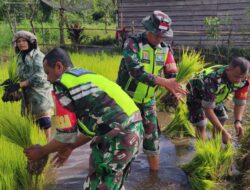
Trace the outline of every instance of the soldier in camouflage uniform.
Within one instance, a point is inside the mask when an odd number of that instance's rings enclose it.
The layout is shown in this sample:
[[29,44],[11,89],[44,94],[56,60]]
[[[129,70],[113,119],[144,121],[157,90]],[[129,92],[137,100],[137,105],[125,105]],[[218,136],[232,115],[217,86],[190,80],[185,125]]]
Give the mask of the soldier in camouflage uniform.
[[195,125],[196,129],[196,136],[202,138],[204,141],[206,138],[206,118],[208,118],[215,128],[215,132],[222,132],[222,139],[225,144],[231,139],[231,136],[223,126],[225,121],[228,117],[223,103],[230,93],[235,92],[234,101],[235,105],[234,108],[234,112],[235,120],[234,125],[237,134],[240,138],[243,134],[242,121],[242,117],[244,110],[246,102],[250,79],[246,78],[249,71],[250,64],[249,61],[241,57],[233,59],[229,66],[214,66],[204,70],[203,72],[199,74],[197,78],[191,80],[187,86],[189,93],[187,96],[187,102],[189,113],[189,120]]
[[[57,114],[57,119],[66,121],[65,117],[69,116],[70,114],[74,113],[76,119],[72,118],[69,125],[57,125],[56,135],[50,143],[42,147],[33,147],[25,150],[27,157],[32,160],[36,160],[52,152],[59,151],[56,157],[56,162],[59,166],[67,159],[73,149],[88,142],[92,138],[91,147],[92,151],[90,156],[89,173],[82,189],[93,190],[97,189],[102,190],[106,189],[115,190],[121,189],[128,172],[130,165],[138,151],[143,133],[140,111],[129,96],[115,83],[101,76],[86,70],[77,68],[71,68],[72,64],[70,59],[66,52],[60,48],[56,48],[47,54],[44,59],[44,69],[48,76],[48,80],[53,83],[55,94]],[[81,133],[77,137],[77,127]],[[58,112],[64,108],[64,114]]]
[[27,31],[19,31],[14,34],[13,40],[14,45],[17,55],[17,76],[20,82],[13,85],[8,88],[8,92],[13,92],[17,91],[21,88],[22,93],[21,110],[21,114],[25,116],[32,116],[37,123],[45,132],[48,139],[50,139],[50,134],[51,120],[50,118],[51,110],[53,107],[53,102],[51,94],[52,89],[50,84],[47,80],[46,74],[44,73],[42,61],[45,55],[38,49],[37,40],[35,35]]
[[[130,37],[124,42],[123,57],[120,65],[117,82],[133,99],[141,111],[145,133],[144,135],[143,146],[144,152],[148,155],[149,166],[151,170],[159,170],[159,135],[156,111],[155,92],[156,86],[162,86],[174,94],[180,93],[181,94],[185,94],[180,85],[176,82],[174,78],[177,70],[170,46],[163,41],[165,37],[173,37],[173,32],[171,29],[171,20],[168,15],[160,11],[154,11],[152,15],[143,19],[142,23],[146,30],[146,31],[135,36]],[[162,71],[164,72],[165,78],[159,76]]]

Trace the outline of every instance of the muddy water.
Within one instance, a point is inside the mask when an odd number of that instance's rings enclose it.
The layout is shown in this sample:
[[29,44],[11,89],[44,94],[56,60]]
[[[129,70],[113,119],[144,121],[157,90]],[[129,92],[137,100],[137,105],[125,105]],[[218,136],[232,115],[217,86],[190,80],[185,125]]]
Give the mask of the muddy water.
[[[125,184],[125,189],[128,190],[187,190],[189,189],[186,175],[184,173],[177,165],[189,162],[191,160],[194,153],[194,149],[191,143],[182,146],[173,144],[173,143],[163,136],[162,135],[160,143],[161,150],[160,159],[160,169],[158,173],[153,173],[149,171],[147,160],[145,155],[141,151],[140,153],[132,165],[132,169],[130,174]],[[46,188],[46,190],[72,190],[70,189],[78,190],[82,190],[83,179],[86,177],[88,169],[88,159],[90,152],[89,143],[75,150],[67,162],[61,168],[57,169],[57,181],[53,184]],[[159,117],[163,117],[163,121],[161,118],[160,121],[160,125],[165,124],[169,121],[166,115],[164,118],[160,112]]]

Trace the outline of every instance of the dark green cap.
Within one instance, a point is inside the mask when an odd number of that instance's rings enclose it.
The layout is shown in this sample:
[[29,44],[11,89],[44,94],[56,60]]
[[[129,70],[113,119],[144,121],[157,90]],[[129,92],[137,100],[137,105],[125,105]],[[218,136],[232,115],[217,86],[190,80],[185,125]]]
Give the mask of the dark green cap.
[[171,24],[172,22],[169,16],[161,11],[157,10],[155,10],[151,16],[148,16],[143,19],[142,22],[143,25],[146,30],[155,34],[163,37],[173,37],[173,32],[171,28]]

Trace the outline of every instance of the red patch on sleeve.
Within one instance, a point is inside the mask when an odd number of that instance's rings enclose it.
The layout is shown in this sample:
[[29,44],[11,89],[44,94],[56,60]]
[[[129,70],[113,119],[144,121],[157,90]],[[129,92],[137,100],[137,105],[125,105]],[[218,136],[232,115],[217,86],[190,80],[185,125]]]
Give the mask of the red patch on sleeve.
[[165,62],[165,72],[169,73],[170,72],[175,72],[173,73],[177,72],[177,67],[173,56],[170,50],[168,52],[167,58]]

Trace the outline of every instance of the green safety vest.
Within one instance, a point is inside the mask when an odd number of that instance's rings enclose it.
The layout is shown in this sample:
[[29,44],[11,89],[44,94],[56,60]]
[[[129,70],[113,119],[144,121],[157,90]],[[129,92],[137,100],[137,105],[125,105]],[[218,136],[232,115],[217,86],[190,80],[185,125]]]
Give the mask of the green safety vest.
[[[143,67],[145,72],[150,73],[155,75],[159,75],[160,71],[162,70],[164,65],[167,58],[169,47],[162,47],[164,48],[154,50],[149,44],[142,45],[140,42],[139,46],[140,50],[138,53],[139,53],[139,57],[144,67]],[[153,87],[139,81],[133,94],[133,100],[137,103],[146,103],[150,101],[154,95],[156,87]],[[131,77],[130,77],[125,87],[126,92],[132,80],[135,80]]]
[[[236,84],[232,84],[229,86],[228,84],[222,83],[224,84],[220,84],[219,88],[218,88],[214,94],[215,94],[216,98],[215,100],[216,104],[221,103],[227,98],[230,93],[236,89],[243,87],[243,83]],[[211,67],[210,67],[203,70],[202,74],[206,76],[207,75],[219,69],[222,74],[228,66],[216,65]]]
[[[112,99],[116,102],[116,103],[123,111],[125,113],[130,117],[132,114],[138,111],[138,109],[131,98],[120,88],[120,86],[106,78],[100,75],[93,73],[90,72],[86,70],[78,68],[74,68],[70,70],[65,72],[62,76],[60,80],[60,84],[61,83],[68,89],[72,89],[82,84],[89,83],[89,82],[94,84],[95,85],[104,92]],[[90,136],[94,136],[96,134],[88,128],[78,119],[78,124],[86,134]]]

